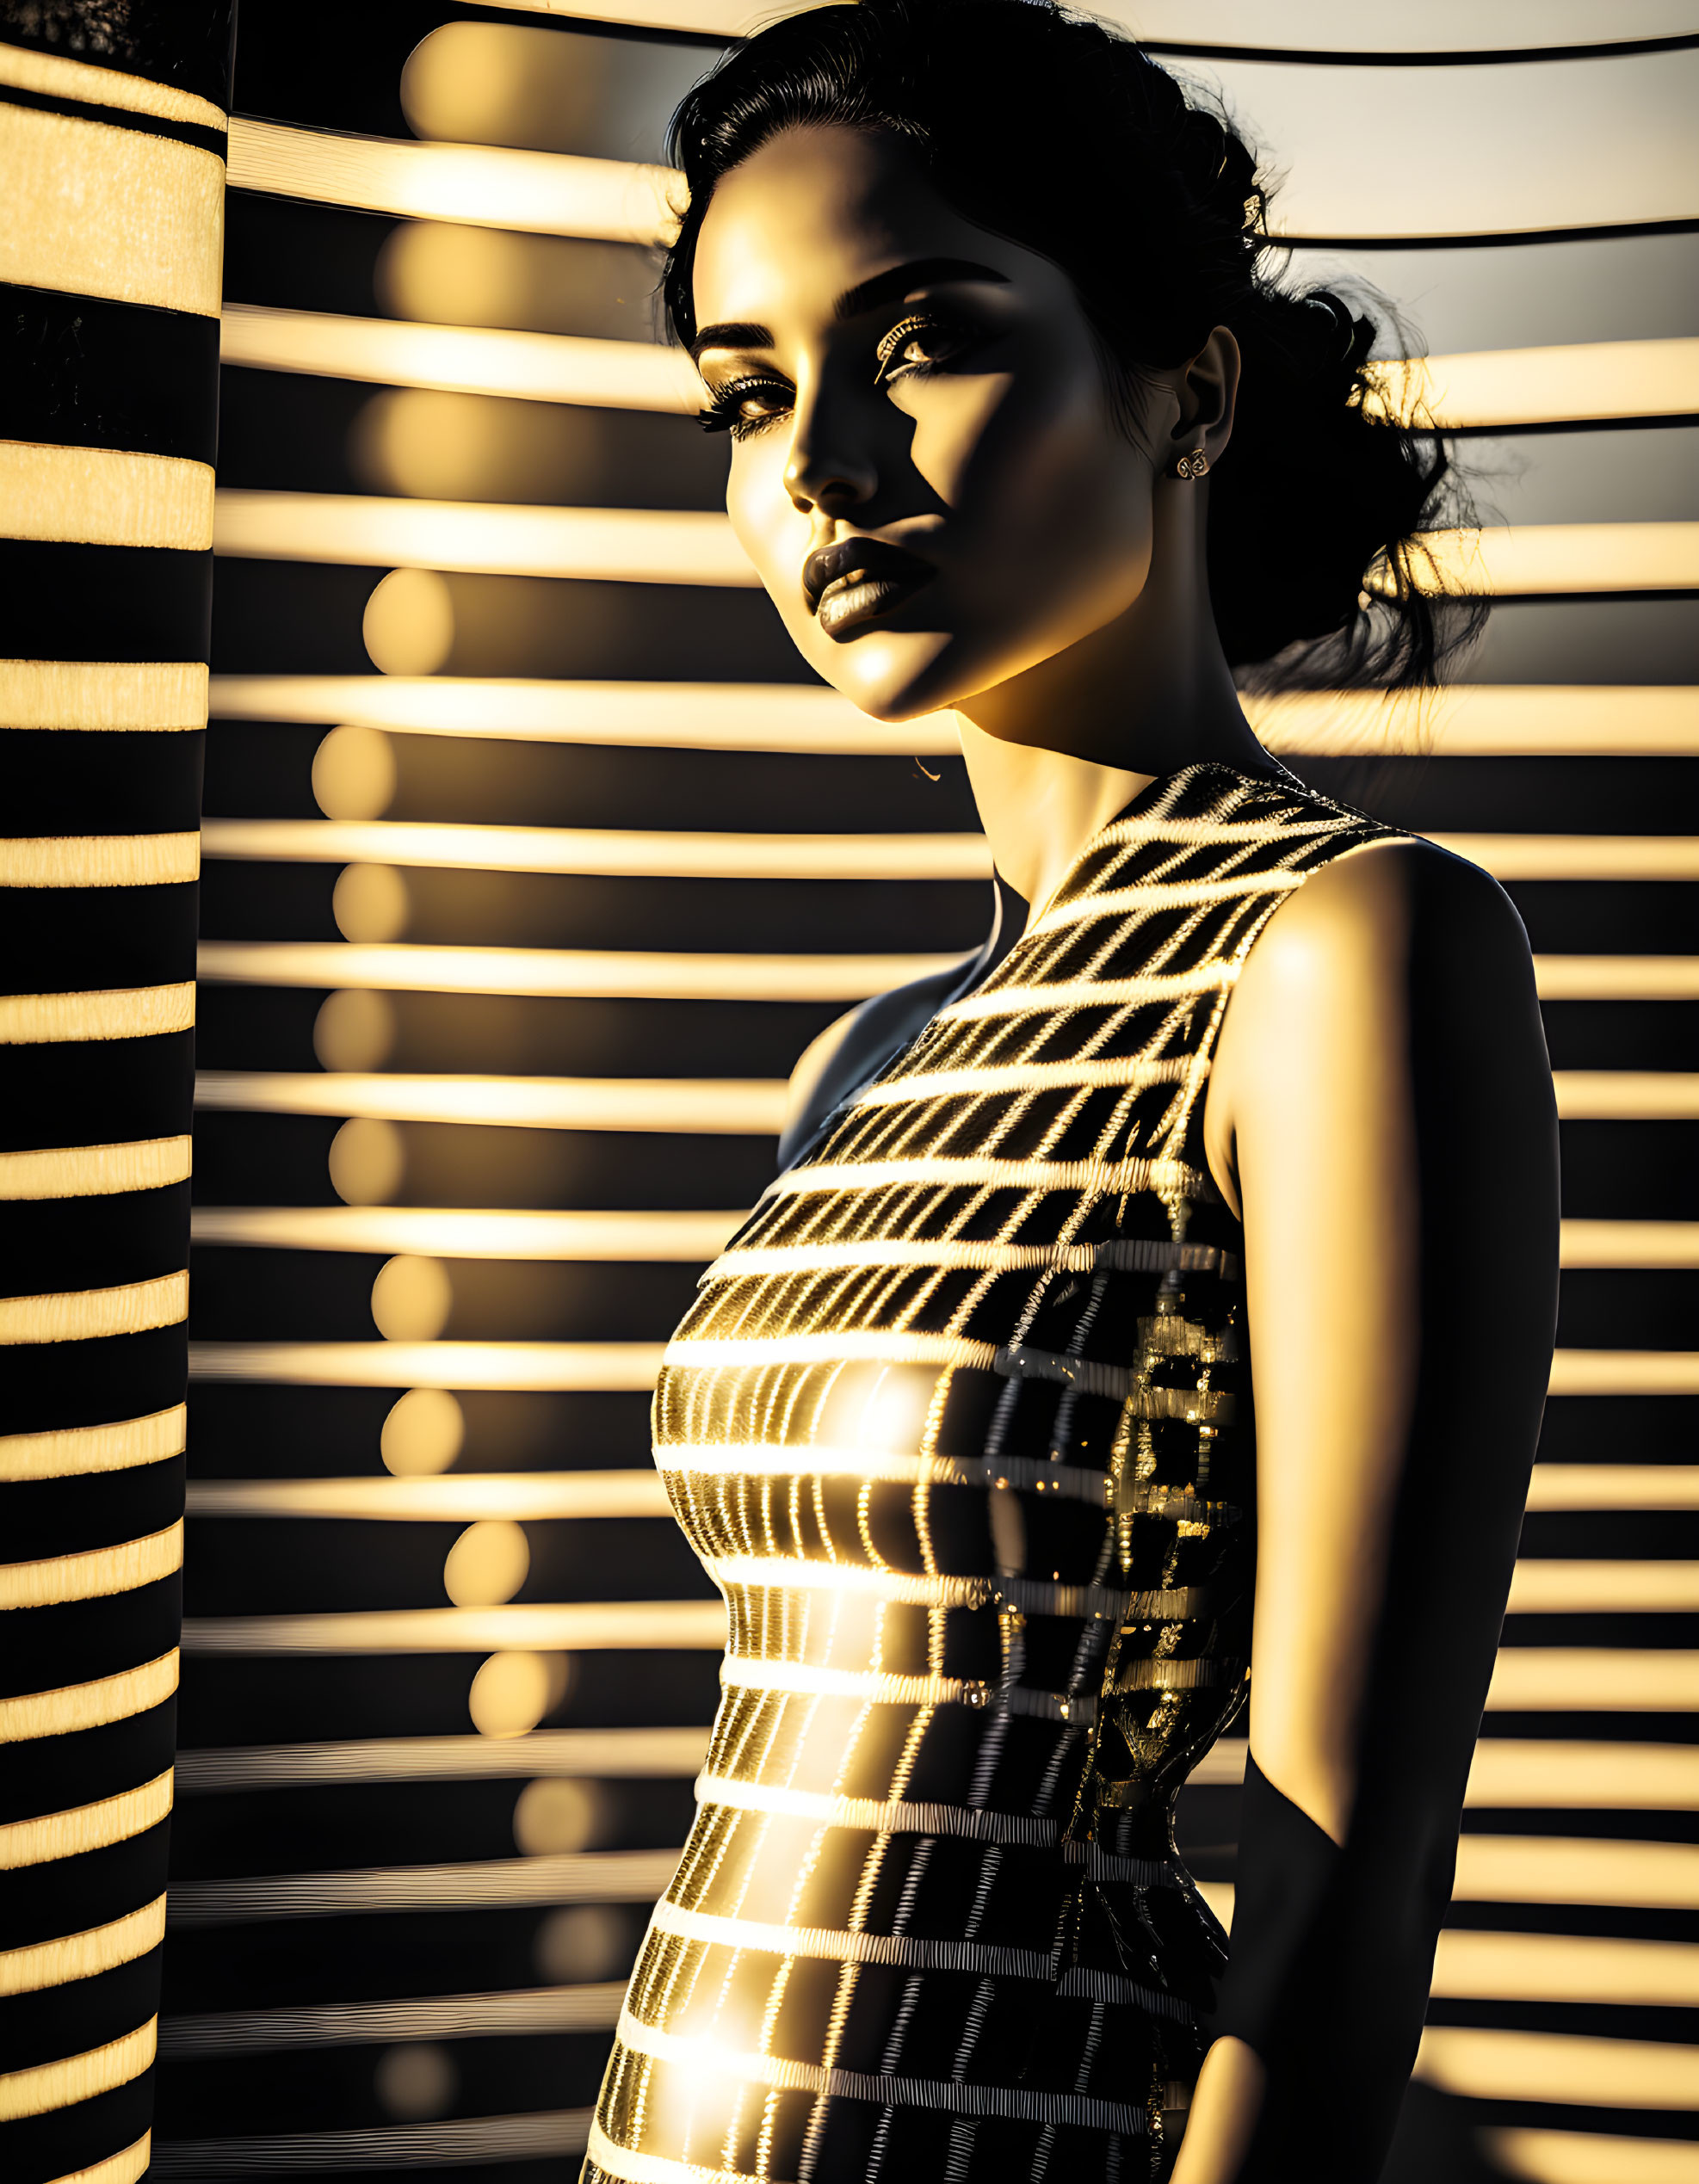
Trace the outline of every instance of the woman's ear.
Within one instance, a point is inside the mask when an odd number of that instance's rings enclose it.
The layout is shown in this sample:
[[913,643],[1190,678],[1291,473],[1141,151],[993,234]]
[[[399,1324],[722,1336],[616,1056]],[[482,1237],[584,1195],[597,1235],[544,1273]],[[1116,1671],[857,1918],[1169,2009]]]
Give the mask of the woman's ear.
[[1170,435],[1173,460],[1189,456],[1200,447],[1213,467],[1226,447],[1232,434],[1242,355],[1236,338],[1228,328],[1218,325],[1179,374],[1177,391],[1181,413]]

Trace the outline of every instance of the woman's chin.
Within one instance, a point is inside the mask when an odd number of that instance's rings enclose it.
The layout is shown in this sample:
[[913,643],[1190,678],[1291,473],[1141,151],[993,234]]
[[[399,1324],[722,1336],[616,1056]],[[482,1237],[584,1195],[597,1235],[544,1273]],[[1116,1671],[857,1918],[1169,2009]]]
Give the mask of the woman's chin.
[[842,694],[870,718],[894,725],[948,708],[967,691],[951,636],[945,632],[898,632],[869,629],[846,643],[810,646],[810,663]]

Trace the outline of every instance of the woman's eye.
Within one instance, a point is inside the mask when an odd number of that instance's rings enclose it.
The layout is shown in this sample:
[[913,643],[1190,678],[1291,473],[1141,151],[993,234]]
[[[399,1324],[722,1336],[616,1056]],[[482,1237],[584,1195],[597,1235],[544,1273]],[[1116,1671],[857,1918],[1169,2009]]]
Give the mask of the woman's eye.
[[967,328],[939,319],[916,317],[904,321],[887,332],[876,351],[881,380],[885,382],[926,372],[952,360],[967,347],[973,336]]
[[782,381],[753,379],[736,382],[714,392],[707,407],[697,414],[705,430],[728,430],[734,440],[744,440],[789,412],[792,390]]

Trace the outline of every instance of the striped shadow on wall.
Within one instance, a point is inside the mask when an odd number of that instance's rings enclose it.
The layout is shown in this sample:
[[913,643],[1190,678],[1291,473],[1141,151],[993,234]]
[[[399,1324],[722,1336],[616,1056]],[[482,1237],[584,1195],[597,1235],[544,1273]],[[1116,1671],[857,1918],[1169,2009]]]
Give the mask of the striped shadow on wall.
[[[783,1079],[800,1046],[854,998],[979,940],[985,909],[973,817],[946,721],[881,731],[808,684],[725,537],[720,467],[649,313],[661,120],[740,20],[712,0],[631,0],[601,24],[572,8],[391,9],[361,43],[313,10],[245,0],[232,171],[201,992],[183,1722],[157,2174],[188,2178],[463,2168],[518,2181],[560,2173],[579,2148],[644,1906],[683,1835],[714,1691],[719,1609],[656,1497],[645,1418],[655,1357],[704,1259],[768,1178]],[[1449,841],[1502,873],[1539,953],[1565,1130],[1566,1271],[1560,1360],[1395,2184],[1479,2176],[1602,2184],[1699,2176],[1693,2037],[1696,1420],[1693,867],[1681,834],[1699,756],[1693,628],[1699,209],[1677,151],[1699,62],[1690,23],[1655,0],[1443,4],[1373,22],[1317,0],[1277,10],[1129,3],[1125,17],[1178,65],[1218,82],[1294,176],[1284,216],[1295,275],[1373,281],[1399,303],[1432,357],[1418,374],[1387,344],[1385,399],[1423,392],[1466,437],[1486,531],[1451,549],[1498,596],[1467,682],[1426,713],[1307,699],[1264,710],[1265,735],[1319,785]],[[1225,1747],[1187,1793],[1183,1843],[1208,1885],[1230,1891],[1242,1748]]]
[[74,2176],[122,2184],[147,2168],[165,1901],[178,1662],[198,830],[208,638],[230,8],[203,4],[113,24],[108,9],[0,8],[0,713],[6,789],[0,868],[4,971],[0,981],[0,1465],[6,1508],[0,1591],[0,2171],[24,2184]]

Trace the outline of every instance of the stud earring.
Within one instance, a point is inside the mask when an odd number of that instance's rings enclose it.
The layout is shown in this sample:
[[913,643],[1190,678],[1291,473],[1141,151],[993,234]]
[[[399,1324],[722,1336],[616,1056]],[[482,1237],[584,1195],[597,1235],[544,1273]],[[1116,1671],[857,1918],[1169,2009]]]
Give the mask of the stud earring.
[[1177,460],[1173,475],[1179,478],[1189,481],[1203,477],[1210,467],[1204,448],[1200,445]]

